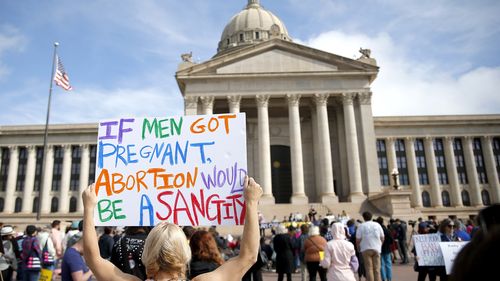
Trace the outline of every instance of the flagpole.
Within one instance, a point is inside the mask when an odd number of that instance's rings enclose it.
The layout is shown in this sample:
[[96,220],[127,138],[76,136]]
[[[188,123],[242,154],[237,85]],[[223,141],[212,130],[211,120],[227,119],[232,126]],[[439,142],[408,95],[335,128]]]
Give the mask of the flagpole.
[[47,152],[48,128],[50,112],[51,100],[52,91],[53,87],[54,73],[55,75],[56,60],[57,48],[59,44],[58,42],[54,42],[53,64],[51,70],[51,77],[50,81],[49,94],[47,110],[45,129],[44,136],[43,157],[43,161],[41,175],[41,181],[38,199],[38,205],[37,216],[36,218],[38,222],[41,218],[42,206],[42,198],[44,193],[45,175],[46,166],[47,158]]

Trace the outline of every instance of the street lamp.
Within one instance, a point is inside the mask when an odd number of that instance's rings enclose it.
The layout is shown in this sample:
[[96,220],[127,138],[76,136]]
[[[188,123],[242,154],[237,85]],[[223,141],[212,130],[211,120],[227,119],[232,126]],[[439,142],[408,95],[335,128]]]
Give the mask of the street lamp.
[[394,184],[393,186],[395,190],[398,190],[399,185],[398,184],[398,179],[399,173],[397,168],[394,168],[391,174],[393,179]]

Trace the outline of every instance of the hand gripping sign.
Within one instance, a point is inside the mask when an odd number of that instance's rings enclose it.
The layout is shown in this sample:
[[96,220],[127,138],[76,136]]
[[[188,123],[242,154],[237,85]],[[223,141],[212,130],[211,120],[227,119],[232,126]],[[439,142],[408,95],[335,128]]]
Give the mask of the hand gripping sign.
[[99,122],[96,162],[96,192],[98,201],[94,217],[97,226],[152,226],[165,220],[179,225],[243,225],[245,214],[243,192],[244,179],[247,174],[246,128],[245,113],[230,114],[193,116],[178,116],[162,118],[124,118]]

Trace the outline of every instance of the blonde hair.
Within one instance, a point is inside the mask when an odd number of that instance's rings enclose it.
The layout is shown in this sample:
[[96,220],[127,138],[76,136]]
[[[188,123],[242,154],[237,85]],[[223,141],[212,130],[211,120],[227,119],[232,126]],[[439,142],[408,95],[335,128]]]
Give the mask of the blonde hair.
[[165,222],[157,225],[153,229],[149,234],[145,242],[144,249],[142,256],[142,261],[145,267],[148,278],[152,278],[160,271],[171,273],[177,273],[185,276],[186,266],[191,261],[191,251],[185,235],[181,228],[174,224]]

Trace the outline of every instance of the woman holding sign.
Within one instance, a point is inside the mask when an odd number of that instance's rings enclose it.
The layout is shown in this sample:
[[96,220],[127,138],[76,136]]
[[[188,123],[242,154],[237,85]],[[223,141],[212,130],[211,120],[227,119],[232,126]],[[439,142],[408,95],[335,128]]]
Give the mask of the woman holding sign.
[[[186,237],[179,226],[164,221],[153,228],[146,240],[142,259],[149,279],[157,281],[180,280],[186,280],[186,264],[190,264],[191,252]],[[229,260],[213,271],[195,277],[192,281],[217,280],[240,280],[247,271],[256,262],[259,246],[259,230],[257,214],[258,201],[262,193],[262,188],[251,178],[246,177],[245,182],[244,195],[246,207],[245,222],[239,255]],[[93,217],[97,199],[94,184],[82,193],[84,208],[84,255],[88,265],[98,280],[102,281],[123,280],[141,280],[135,276],[124,273],[108,261],[100,257]]]

